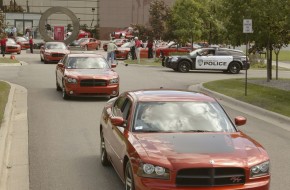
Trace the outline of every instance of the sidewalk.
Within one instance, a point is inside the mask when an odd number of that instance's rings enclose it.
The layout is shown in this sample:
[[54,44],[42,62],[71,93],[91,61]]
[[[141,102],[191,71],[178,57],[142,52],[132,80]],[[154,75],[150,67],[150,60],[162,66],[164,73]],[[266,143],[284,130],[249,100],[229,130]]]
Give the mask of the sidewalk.
[[28,132],[27,109],[27,90],[21,86],[9,83],[11,87],[9,96],[0,130],[0,190],[29,190],[29,174],[28,139]]

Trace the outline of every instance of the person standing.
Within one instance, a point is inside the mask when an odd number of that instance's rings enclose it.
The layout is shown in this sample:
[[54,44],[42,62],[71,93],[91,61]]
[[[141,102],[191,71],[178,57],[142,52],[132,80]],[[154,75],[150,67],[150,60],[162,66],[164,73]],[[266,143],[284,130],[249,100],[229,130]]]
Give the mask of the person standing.
[[135,42],[135,52],[137,60],[137,63],[140,64],[140,57],[141,45],[141,41],[137,39],[139,38],[137,37],[134,38]]
[[15,39],[17,35],[17,30],[15,26],[12,28],[13,38]]
[[148,58],[153,58],[153,41],[150,39],[149,39],[146,47],[148,48]]
[[29,41],[30,48],[30,52],[33,53],[33,40],[32,36],[30,36]]
[[6,51],[6,45],[7,39],[6,35],[4,35],[1,40],[1,53],[4,58]]
[[117,47],[113,41],[112,40],[108,43],[107,48],[107,60],[110,66],[114,63],[115,55],[115,50],[117,50]]
[[135,41],[133,39],[130,41],[130,45],[131,59],[134,60],[135,58]]

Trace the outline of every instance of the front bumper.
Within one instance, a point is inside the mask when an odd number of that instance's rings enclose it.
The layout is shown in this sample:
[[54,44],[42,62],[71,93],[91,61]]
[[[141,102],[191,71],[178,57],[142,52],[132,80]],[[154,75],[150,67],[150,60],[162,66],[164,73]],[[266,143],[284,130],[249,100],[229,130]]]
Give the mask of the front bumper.
[[66,89],[66,93],[70,96],[90,97],[102,97],[113,96],[117,96],[119,93],[119,84],[105,86],[101,86],[83,87],[79,86],[79,84],[66,84],[65,89]]
[[235,185],[223,186],[219,186],[211,187],[213,186],[203,187],[182,187],[176,186],[173,179],[169,180],[160,180],[156,179],[144,178],[137,176],[136,175],[134,179],[135,181],[135,189],[138,190],[269,190],[270,188],[270,179],[269,179],[247,183],[243,185]]

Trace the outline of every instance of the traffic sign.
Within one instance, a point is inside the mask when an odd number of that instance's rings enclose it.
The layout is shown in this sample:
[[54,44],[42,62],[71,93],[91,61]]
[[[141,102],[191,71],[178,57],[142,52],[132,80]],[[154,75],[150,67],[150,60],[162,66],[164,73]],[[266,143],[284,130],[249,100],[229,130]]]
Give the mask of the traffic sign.
[[252,26],[252,19],[244,19],[243,22],[243,33],[253,33]]

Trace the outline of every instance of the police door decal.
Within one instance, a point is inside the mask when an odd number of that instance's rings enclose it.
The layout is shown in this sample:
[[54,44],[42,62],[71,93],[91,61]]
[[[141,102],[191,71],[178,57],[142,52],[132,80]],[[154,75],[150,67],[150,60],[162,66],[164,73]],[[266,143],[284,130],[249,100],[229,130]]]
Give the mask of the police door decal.
[[213,70],[215,69],[220,70],[227,69],[229,63],[233,61],[233,57],[231,56],[197,56],[196,61],[196,69],[209,69]]

